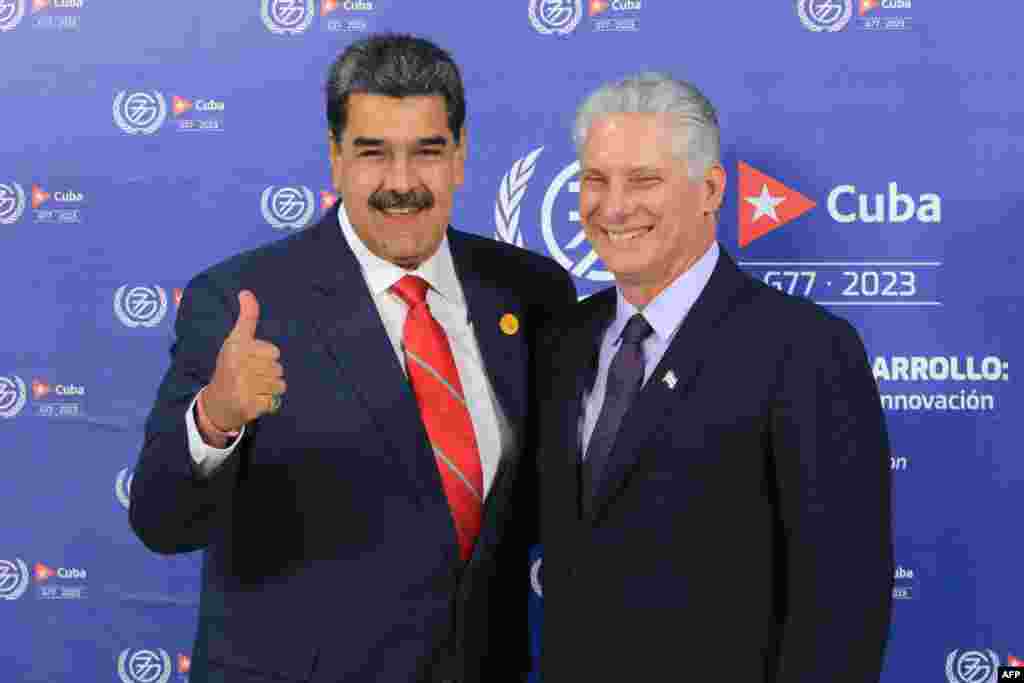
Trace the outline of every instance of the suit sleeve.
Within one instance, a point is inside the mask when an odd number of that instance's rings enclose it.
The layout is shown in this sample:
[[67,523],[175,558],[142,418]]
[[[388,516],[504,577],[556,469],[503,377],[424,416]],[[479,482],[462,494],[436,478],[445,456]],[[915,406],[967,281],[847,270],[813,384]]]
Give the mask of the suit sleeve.
[[785,548],[782,560],[783,613],[777,683],[867,683],[879,680],[889,628],[894,568],[891,531],[889,445],[878,392],[860,337],[847,322],[829,318],[829,328],[821,335],[807,335],[792,345],[781,368],[780,391],[772,419],[771,446],[775,462]]
[[208,383],[212,375],[218,353],[237,316],[237,302],[215,286],[207,276],[198,276],[186,289],[176,324],[176,341],[171,350],[171,364],[159,387],[155,403],[146,422],[144,442],[132,481],[129,515],[132,528],[146,546],[156,552],[168,554],[194,551],[206,547],[219,519],[229,507],[239,467],[240,451],[246,447],[244,437],[233,454],[206,478],[196,471],[190,452],[185,414],[199,390]]
[[198,403],[202,390],[200,390],[192,400],[185,413],[186,431],[189,445],[189,449],[194,465],[194,469],[200,476],[207,478],[235,451],[245,433],[245,424],[240,428],[237,437],[233,438],[224,448],[218,448],[205,442],[199,428],[196,412]]

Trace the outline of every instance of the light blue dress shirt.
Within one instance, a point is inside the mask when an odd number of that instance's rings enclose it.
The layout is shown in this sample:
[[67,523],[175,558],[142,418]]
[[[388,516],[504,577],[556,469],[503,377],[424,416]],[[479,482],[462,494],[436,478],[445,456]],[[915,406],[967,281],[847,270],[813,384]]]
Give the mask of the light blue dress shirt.
[[[667,349],[685,318],[707,284],[718,260],[720,252],[717,242],[713,242],[697,262],[677,278],[642,310],[643,315],[654,331],[642,344],[645,362],[644,385],[646,383]],[[621,290],[617,290],[616,315],[604,332],[599,353],[597,374],[592,387],[584,395],[584,409],[581,414],[580,429],[580,442],[585,453],[599,416],[605,397],[607,377],[612,360],[621,343],[621,335],[629,319],[639,311],[623,297]]]

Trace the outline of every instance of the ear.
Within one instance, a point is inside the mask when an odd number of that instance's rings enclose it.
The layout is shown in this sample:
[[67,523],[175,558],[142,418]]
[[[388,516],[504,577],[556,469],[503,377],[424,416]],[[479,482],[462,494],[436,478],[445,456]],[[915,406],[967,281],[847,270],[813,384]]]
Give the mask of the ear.
[[462,186],[465,176],[465,165],[467,157],[468,145],[467,128],[464,126],[460,129],[459,142],[455,148],[454,155],[454,162],[455,166],[454,173],[454,179],[456,186]]
[[715,214],[720,208],[724,200],[724,195],[727,183],[727,178],[725,170],[720,163],[714,163],[706,172],[703,179],[702,210],[705,215]]
[[328,150],[332,183],[336,191],[339,191],[342,171],[341,147],[334,138],[330,131],[328,131]]

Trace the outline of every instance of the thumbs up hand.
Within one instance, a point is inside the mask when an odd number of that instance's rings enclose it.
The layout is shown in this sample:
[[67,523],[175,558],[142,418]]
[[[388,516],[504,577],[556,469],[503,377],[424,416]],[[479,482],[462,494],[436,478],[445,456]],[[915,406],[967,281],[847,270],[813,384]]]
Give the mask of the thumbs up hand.
[[217,428],[224,432],[236,431],[243,425],[276,408],[274,397],[286,391],[279,349],[271,343],[257,339],[255,335],[260,315],[259,302],[250,290],[242,290],[238,295],[240,310],[236,322],[219,351],[213,376],[201,397],[205,413]]

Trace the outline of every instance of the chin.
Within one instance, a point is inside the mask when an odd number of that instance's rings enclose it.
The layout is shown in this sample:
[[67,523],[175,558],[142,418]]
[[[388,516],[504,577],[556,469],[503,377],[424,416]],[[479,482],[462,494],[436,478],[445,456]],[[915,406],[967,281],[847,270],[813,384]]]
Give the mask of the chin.
[[399,251],[389,251],[387,254],[386,259],[396,264],[401,265],[404,267],[410,263],[418,263],[425,259],[423,258],[420,251],[403,250]]
[[425,245],[417,245],[413,248],[402,249],[389,252],[388,260],[404,268],[413,268],[429,258],[436,252],[438,244],[431,246]]
[[639,253],[623,253],[612,250],[607,256],[599,254],[607,269],[617,275],[620,274],[627,275],[645,272],[651,268],[652,264],[650,259]]

